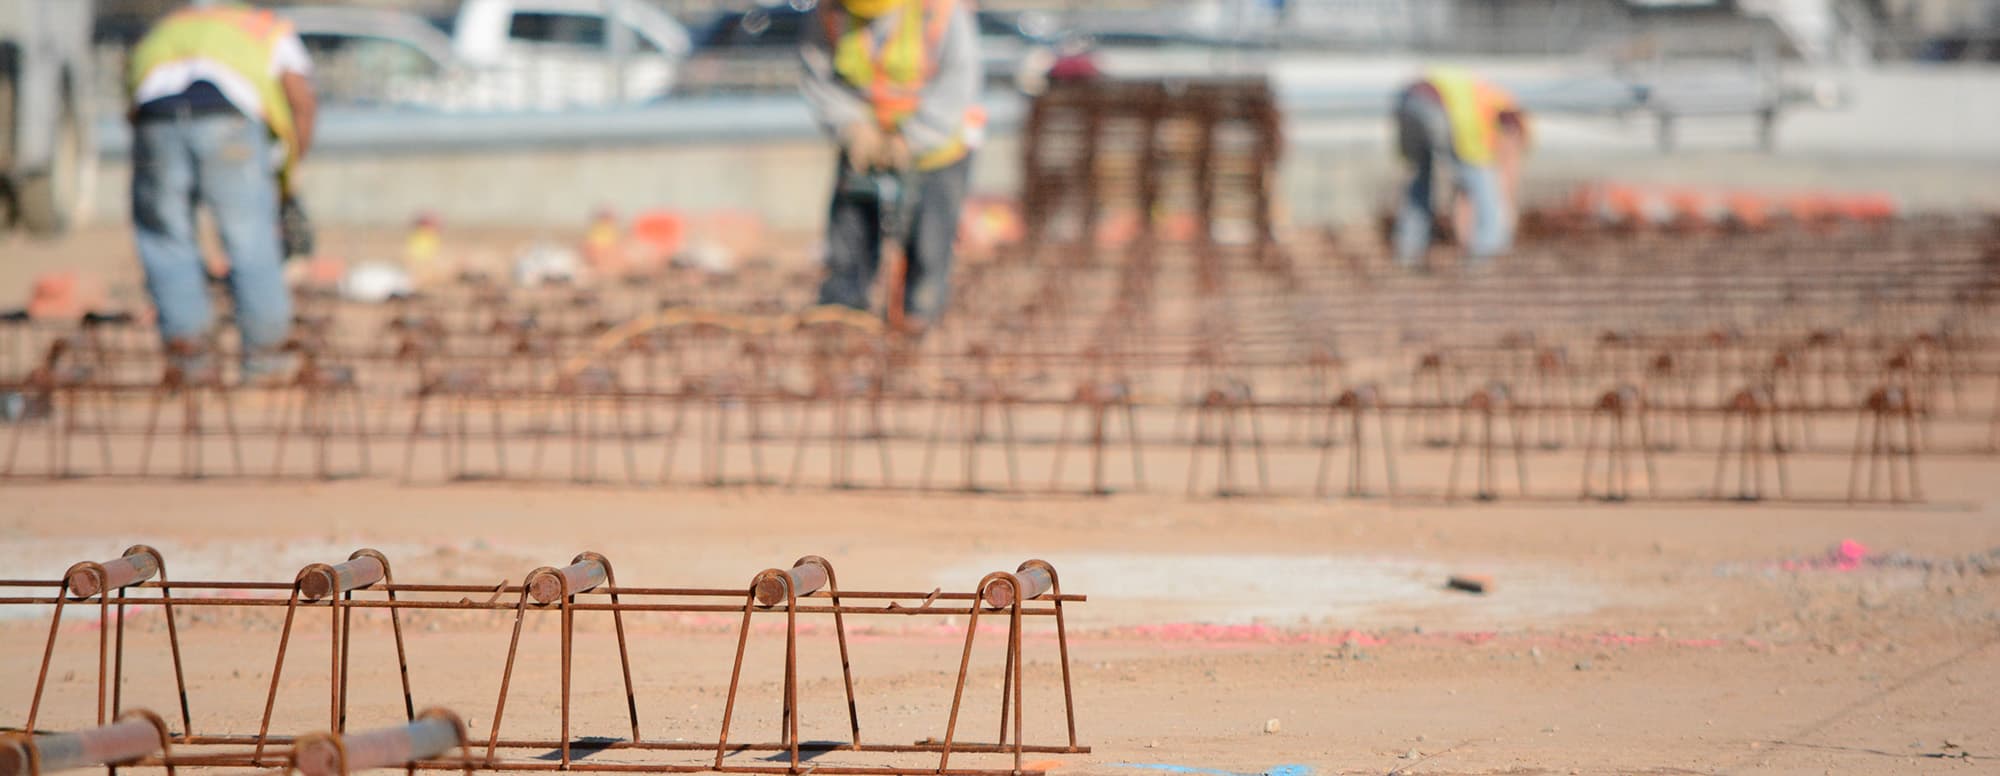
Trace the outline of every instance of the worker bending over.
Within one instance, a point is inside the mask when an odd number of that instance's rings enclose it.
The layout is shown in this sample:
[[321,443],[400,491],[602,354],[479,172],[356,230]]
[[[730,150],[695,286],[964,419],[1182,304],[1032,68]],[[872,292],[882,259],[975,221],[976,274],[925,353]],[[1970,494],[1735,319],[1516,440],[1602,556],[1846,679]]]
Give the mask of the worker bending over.
[[291,23],[269,12],[231,4],[203,4],[171,13],[148,32],[131,54],[128,82],[133,130],[131,206],[139,255],[173,366],[184,369],[209,367],[200,361],[212,322],[206,268],[196,239],[196,204],[208,206],[230,263],[228,278],[242,350],[242,380],[252,383],[278,379],[289,369],[289,358],[279,351],[288,337],[293,309],[282,271],[279,174],[305,155],[312,142],[317,104],[309,80],[311,62]]
[[[902,300],[885,300],[885,306],[901,304],[906,326],[919,330],[936,321],[948,300],[953,244],[969,183],[970,157],[984,135],[984,113],[978,102],[983,76],[975,22],[966,2],[959,0],[826,0],[819,2],[801,43],[802,89],[819,123],[837,139],[841,153],[826,235],[827,276],[819,292],[819,302],[864,309],[880,263],[880,247],[885,239],[902,240],[907,266]],[[907,235],[884,235],[883,208],[896,206],[901,198],[908,221],[899,225]],[[899,185],[892,194],[875,185],[885,179]]]
[[[1399,266],[1422,270],[1436,218],[1434,195],[1437,163],[1450,161],[1456,183],[1454,221],[1469,267],[1479,268],[1512,247],[1521,161],[1530,138],[1525,114],[1509,92],[1455,68],[1436,68],[1400,93],[1395,110],[1399,150],[1411,171],[1395,224],[1394,245]],[[1469,208],[1469,217],[1456,207]]]

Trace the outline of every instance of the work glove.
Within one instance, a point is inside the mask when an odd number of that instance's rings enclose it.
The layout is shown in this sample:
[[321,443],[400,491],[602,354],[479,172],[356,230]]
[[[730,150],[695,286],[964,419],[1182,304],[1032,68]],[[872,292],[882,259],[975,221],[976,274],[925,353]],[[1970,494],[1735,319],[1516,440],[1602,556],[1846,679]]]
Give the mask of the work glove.
[[883,133],[874,121],[863,120],[851,123],[840,130],[839,141],[850,168],[856,172],[866,173],[876,166],[884,151],[886,140]]

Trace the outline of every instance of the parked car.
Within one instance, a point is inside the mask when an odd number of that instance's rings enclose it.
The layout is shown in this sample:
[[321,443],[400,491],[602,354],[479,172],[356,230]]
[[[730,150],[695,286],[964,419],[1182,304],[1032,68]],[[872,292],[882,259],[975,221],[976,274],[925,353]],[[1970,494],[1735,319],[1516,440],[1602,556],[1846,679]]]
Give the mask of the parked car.
[[304,6],[279,9],[294,22],[316,65],[316,86],[331,104],[428,108],[447,111],[548,111],[642,103],[667,92],[691,45],[686,29],[664,12],[640,0],[466,0],[454,16],[432,20],[402,11],[341,6]]
[[[683,67],[678,94],[720,94],[781,92],[795,88],[798,76],[796,50],[812,12],[781,4],[721,14],[704,28],[692,55]],[[1054,48],[1054,41],[1042,33],[1041,16],[981,12],[977,14],[981,48],[989,88],[1020,88],[1025,70],[1053,60],[1044,53]]]
[[72,226],[79,216],[96,157],[86,117],[92,80],[91,49],[93,3],[88,0],[12,0],[0,3],[0,203],[10,215],[0,219],[0,230],[16,223],[39,235],[58,234]]
[[628,104],[648,101],[671,90],[683,61],[694,48],[688,31],[666,12],[643,0],[464,0],[452,25],[451,36],[457,60],[474,71],[482,85],[498,86],[501,92],[512,96],[516,107],[543,110]]
[[450,36],[421,17],[397,11],[339,6],[294,6],[278,10],[293,22],[314,63],[314,82],[322,101],[335,105],[447,108],[475,106],[482,99],[475,93],[470,72],[458,64]]

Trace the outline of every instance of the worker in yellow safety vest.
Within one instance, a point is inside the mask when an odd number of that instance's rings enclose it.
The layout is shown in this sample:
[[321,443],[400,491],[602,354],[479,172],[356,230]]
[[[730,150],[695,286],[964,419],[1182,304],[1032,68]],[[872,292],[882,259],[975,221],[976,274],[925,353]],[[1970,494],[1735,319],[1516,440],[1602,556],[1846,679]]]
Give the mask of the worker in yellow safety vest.
[[281,350],[289,334],[293,306],[281,271],[285,250],[281,232],[282,176],[307,154],[313,143],[317,105],[309,78],[313,66],[291,23],[271,12],[233,4],[201,3],[173,12],[157,23],[131,52],[127,77],[133,140],[131,205],[138,250],[173,368],[219,368],[207,361],[212,321],[205,264],[196,238],[196,206],[208,207],[229,262],[228,280],[241,347],[243,381],[250,383],[282,380],[290,359]]
[[1436,217],[1434,194],[1437,165],[1449,162],[1456,184],[1454,218],[1469,267],[1479,269],[1512,246],[1521,161],[1529,142],[1528,118],[1509,92],[1457,68],[1436,68],[1399,93],[1395,107],[1397,144],[1411,171],[1395,223],[1394,246],[1399,265],[1422,271]]
[[975,22],[967,0],[821,0],[801,38],[802,89],[818,121],[838,142],[841,153],[826,235],[827,276],[819,292],[819,302],[864,309],[880,263],[880,246],[886,241],[900,245],[906,260],[902,299],[884,301],[912,329],[920,330],[941,315],[948,297],[953,245],[969,181],[970,159],[983,138],[985,118],[979,100],[983,77]]

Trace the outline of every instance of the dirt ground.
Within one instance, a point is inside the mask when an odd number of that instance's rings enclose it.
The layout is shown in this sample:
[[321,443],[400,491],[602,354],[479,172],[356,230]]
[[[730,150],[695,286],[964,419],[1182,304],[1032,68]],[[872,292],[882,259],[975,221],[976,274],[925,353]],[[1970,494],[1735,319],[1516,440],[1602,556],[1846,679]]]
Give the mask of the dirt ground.
[[[1066,570],[1065,587],[1092,597],[1071,610],[1078,730],[1091,755],[1058,757],[1063,772],[1119,774],[1135,763],[1257,773],[1296,763],[1324,773],[1792,773],[1983,772],[2000,756],[2000,580],[1956,559],[2000,544],[1990,497],[1967,509],[1891,510],[1754,507],[1659,508],[1642,505],[1393,507],[1378,503],[1191,502],[1165,496],[1085,500],[567,488],[416,487],[367,482],[330,485],[9,484],[0,514],[0,565],[9,577],[54,578],[75,559],[109,557],[135,541],[160,547],[179,578],[283,579],[310,559],[341,560],[352,547],[381,547],[405,581],[499,582],[592,548],[613,556],[626,585],[731,587],[806,552],[833,558],[848,589],[970,588],[978,574],[1039,556]],[[718,722],[735,626],[725,620],[634,616],[634,671],[644,735],[704,739]],[[854,656],[864,735],[913,740],[941,734],[959,633],[947,626],[889,626],[858,642]],[[254,729],[277,635],[274,615],[182,621],[198,728]],[[485,731],[505,649],[506,615],[415,621],[406,632],[418,704],[455,707]],[[610,633],[584,620],[576,685],[578,735],[623,735]],[[324,728],[324,621],[302,622],[275,728]],[[380,619],[365,616],[355,634],[353,725],[396,716],[395,671]],[[64,631],[43,725],[89,721],[94,623],[77,622]],[[553,630],[542,626],[528,636],[507,729],[549,731],[556,716]],[[806,739],[842,736],[837,668],[824,632],[802,644]],[[22,616],[0,624],[0,694],[15,726],[29,694],[45,620]],[[128,702],[168,710],[172,699],[156,614],[137,614]],[[1030,741],[1059,743],[1061,731],[1053,643],[1044,635],[1028,640]],[[775,640],[755,641],[740,730],[769,731],[777,689]],[[1851,537],[1890,562],[1784,567]],[[988,729],[999,677],[976,670],[968,715]],[[1485,598],[1444,590],[1444,576],[1457,570],[1493,574],[1497,588]],[[1986,463],[1951,466],[1954,481],[1988,487]]]
[[[502,484],[402,485],[390,478],[337,483],[105,481],[0,483],[0,578],[52,579],[77,560],[109,558],[135,542],[160,548],[175,579],[289,580],[299,567],[375,546],[392,559],[399,581],[497,584],[592,549],[611,557],[625,586],[742,587],[756,571],[811,553],[830,558],[847,590],[969,590],[982,574],[1041,557],[1062,571],[1066,591],[1090,596],[1069,611],[1077,733],[1091,754],[1032,757],[1061,774],[1227,773],[1350,774],[2000,773],[2000,500],[1991,456],[1934,456],[1923,463],[1928,504],[1912,508],[1567,501],[1442,504],[1434,500],[1182,499],[1178,485],[1105,498]],[[893,619],[856,625],[852,657],[863,740],[902,743],[943,735],[964,622]],[[627,621],[643,737],[713,741],[737,634],[733,616],[633,615]],[[277,615],[190,609],[179,620],[197,731],[255,731],[277,646]],[[480,738],[491,726],[511,617],[501,613],[412,614],[403,621],[416,705],[455,708]],[[575,735],[628,736],[610,626],[578,614]],[[553,737],[559,715],[554,617],[539,617],[524,639],[504,725],[508,735]],[[96,622],[75,609],[62,630],[39,727],[74,728],[93,718]],[[326,728],[326,621],[303,617],[281,683],[273,731],[302,732]],[[350,728],[401,719],[387,618],[366,611],[354,627]],[[47,626],[47,610],[0,605],[0,726],[23,723]],[[803,738],[845,739],[838,661],[824,622],[800,642]],[[134,613],[124,702],[173,715],[171,676],[158,609]],[[1040,627],[1026,639],[1027,734],[1032,743],[1060,744],[1064,734],[1056,642]],[[744,737],[775,739],[781,638],[760,619],[734,728]],[[976,653],[963,725],[988,741],[998,712],[998,638]],[[1797,464],[1796,481],[1817,492],[1839,493],[1847,460],[1823,455]],[[48,249],[10,242],[4,289],[52,258]],[[1406,458],[1408,478],[1438,482],[1445,457],[1435,452]],[[1574,461],[1538,462],[1535,480],[1574,489]],[[1494,590],[1478,596],[1445,588],[1453,573],[1491,574]],[[836,752],[814,761],[827,767],[876,761]],[[90,242],[113,261],[128,248],[106,238]],[[967,756],[966,767],[1006,767],[1004,757]]]

